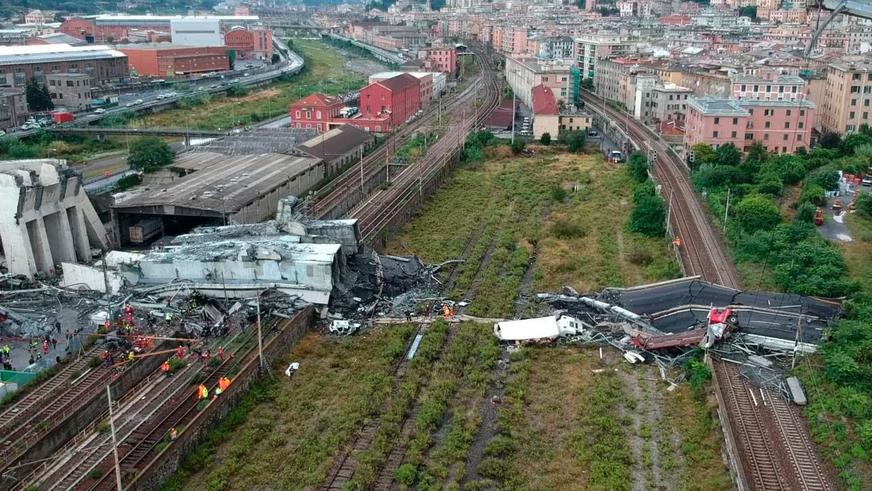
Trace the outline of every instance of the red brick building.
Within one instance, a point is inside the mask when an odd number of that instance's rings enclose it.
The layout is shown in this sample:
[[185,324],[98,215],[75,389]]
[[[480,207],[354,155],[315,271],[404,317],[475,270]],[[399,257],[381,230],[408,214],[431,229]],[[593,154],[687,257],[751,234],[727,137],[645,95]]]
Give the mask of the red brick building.
[[415,114],[421,107],[419,79],[406,73],[371,84],[360,90],[359,109],[359,116],[348,120],[349,123],[367,131],[378,133],[389,132],[403,124]]
[[144,45],[138,44],[136,45],[119,46],[119,50],[127,55],[129,67],[131,71],[135,70],[138,75],[152,77],[171,77],[178,74],[204,73],[230,70],[229,59],[226,47],[201,47],[183,46],[168,44],[156,44]]
[[80,18],[67,18],[60,26],[59,31],[63,33],[85,41],[89,43],[119,42],[128,38],[129,32],[129,28],[125,26],[101,26],[98,28],[92,20]]
[[437,71],[447,73],[452,76],[456,73],[457,67],[457,58],[456,49],[452,48],[431,48],[426,50],[425,63],[424,67],[426,71]]
[[334,124],[334,120],[339,119],[339,113],[343,106],[343,102],[339,98],[324,95],[319,93],[315,93],[310,95],[303,99],[294,102],[290,105],[289,114],[292,128],[314,128],[320,133],[327,131],[336,125],[348,122],[347,118]]
[[272,56],[272,31],[267,29],[248,29],[239,27],[232,29],[225,34],[224,39],[225,46],[236,51],[238,59],[257,59],[270,60]]

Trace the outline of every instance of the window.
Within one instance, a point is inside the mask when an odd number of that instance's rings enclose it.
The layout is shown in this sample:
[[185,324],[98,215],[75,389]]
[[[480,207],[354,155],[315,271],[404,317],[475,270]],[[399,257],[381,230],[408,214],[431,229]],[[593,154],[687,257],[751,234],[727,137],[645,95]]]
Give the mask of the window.
[[296,112],[296,117],[298,120],[301,116],[301,113],[298,109]]
[[790,109],[787,109],[786,112],[786,116],[791,116],[792,112]]
[[855,118],[855,113],[856,112],[852,111],[849,114],[849,118],[851,119]]
[[867,118],[868,120],[868,112],[863,112],[862,119],[866,120]]
[[759,90],[759,86],[758,85],[754,85],[753,87],[753,91],[756,92],[760,91]]
[[737,133],[736,131],[732,131],[731,134],[731,138],[735,139],[737,137]]
[[856,106],[857,100],[855,99],[851,99],[850,105],[852,106]]
[[804,109],[800,109],[800,116],[805,116],[805,111]]
[[782,153],[786,153],[787,152],[787,148],[788,147],[784,146],[782,148]]
[[751,133],[745,133],[745,140],[752,140],[753,138],[753,134]]
[[738,118],[733,118],[732,121],[732,123],[734,126],[738,124]]
[[715,117],[714,120],[714,124],[718,124],[720,123],[720,119],[719,117]]
[[804,122],[800,121],[798,124],[798,128],[800,129],[803,129],[804,127]]
[[764,141],[768,141],[769,139],[769,135],[770,134],[766,133],[764,135]]
[[798,141],[802,141],[803,139],[803,133],[802,135],[801,133],[797,135],[797,139]]
[[765,124],[765,128],[767,128],[767,129],[771,127],[771,123],[770,121],[766,121]]
[[779,88],[779,93],[784,93],[784,86],[781,85],[777,88]]
[[[317,112],[316,110],[316,119],[320,120],[321,118],[322,120],[322,113],[319,109]],[[319,128],[320,130],[320,126],[319,124]]]
[[712,134],[713,138],[718,138],[719,134],[720,133],[716,130],[712,132],[714,133]]
[[789,129],[790,127],[790,122],[785,122],[785,129]]
[[744,84],[742,84],[740,88],[740,90],[744,92],[745,90],[746,92],[746,85]]
[[771,87],[771,85],[767,85],[766,88],[766,92],[768,93],[772,92]]
[[789,135],[788,134],[784,134],[783,136],[783,140],[785,141],[789,141],[788,140]]
[[306,111],[306,119],[310,119],[312,118],[312,114],[311,111]]

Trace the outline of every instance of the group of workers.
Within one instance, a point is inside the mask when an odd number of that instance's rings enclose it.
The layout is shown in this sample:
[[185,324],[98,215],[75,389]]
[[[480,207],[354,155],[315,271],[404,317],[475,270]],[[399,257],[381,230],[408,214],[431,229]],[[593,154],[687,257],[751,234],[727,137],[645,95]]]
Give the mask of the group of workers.
[[445,319],[453,319],[456,314],[456,306],[452,304],[453,305],[444,304],[443,302],[442,307],[442,314]]
[[12,348],[7,344],[2,345],[4,346],[0,346],[0,362],[2,365],[4,370],[13,370],[11,359],[11,352]]
[[[218,384],[214,391],[213,398],[214,400],[216,398],[224,392],[225,392],[231,383],[231,381],[227,376],[223,376],[218,379]],[[209,390],[206,385],[201,383],[197,388],[197,394],[198,400],[207,400],[209,397]]]

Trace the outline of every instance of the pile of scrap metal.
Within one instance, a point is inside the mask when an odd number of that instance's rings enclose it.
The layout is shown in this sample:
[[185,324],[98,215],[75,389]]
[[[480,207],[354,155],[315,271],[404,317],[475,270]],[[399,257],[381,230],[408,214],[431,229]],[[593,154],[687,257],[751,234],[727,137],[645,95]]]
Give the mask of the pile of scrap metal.
[[540,294],[539,299],[551,305],[552,309],[578,316],[588,316],[588,322],[596,325],[604,323],[619,323],[636,348],[652,352],[667,352],[694,346],[711,348],[724,340],[740,337],[744,343],[768,350],[809,353],[815,351],[827,326],[842,312],[838,302],[793,294],[738,291],[691,277],[625,289],[609,288],[598,294],[585,296],[570,294]]

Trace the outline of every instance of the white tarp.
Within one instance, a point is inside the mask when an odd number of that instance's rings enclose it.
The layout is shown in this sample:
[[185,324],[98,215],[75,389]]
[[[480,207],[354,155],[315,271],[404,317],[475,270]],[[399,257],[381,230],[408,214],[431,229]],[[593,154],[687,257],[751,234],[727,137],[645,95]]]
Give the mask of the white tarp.
[[494,333],[501,341],[513,341],[556,338],[560,335],[560,330],[555,316],[549,316],[547,317],[499,322],[494,325]]

